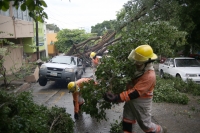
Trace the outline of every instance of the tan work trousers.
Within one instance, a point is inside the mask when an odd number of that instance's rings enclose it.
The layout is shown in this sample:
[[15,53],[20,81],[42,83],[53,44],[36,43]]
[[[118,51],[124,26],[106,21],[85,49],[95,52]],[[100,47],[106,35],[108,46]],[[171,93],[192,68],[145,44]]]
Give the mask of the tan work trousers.
[[[125,103],[124,108],[123,115],[123,119],[126,119],[132,121],[136,121],[139,125],[141,129],[145,132],[152,132],[161,133],[161,131],[158,131],[158,127],[160,128],[162,127],[160,127],[154,123],[151,122],[151,112],[152,102],[152,98],[138,98],[129,101]],[[135,125],[137,124],[132,124],[132,132],[135,132]]]

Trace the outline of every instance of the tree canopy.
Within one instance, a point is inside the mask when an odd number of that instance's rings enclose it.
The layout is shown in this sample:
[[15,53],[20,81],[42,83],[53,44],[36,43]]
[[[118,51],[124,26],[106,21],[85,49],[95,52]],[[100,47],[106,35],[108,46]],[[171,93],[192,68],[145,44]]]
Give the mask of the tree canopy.
[[178,17],[180,18],[180,23],[181,21],[180,29],[183,30],[184,30],[189,33],[188,34],[186,40],[187,38],[187,44],[185,46],[184,54],[189,56],[190,50],[189,50],[190,48],[193,54],[199,52],[200,50],[200,36],[199,38],[200,30],[200,20],[199,16],[200,12],[200,1],[196,0],[176,0],[179,4],[181,6],[181,10],[177,16]]
[[53,24],[46,24],[46,28],[50,30],[52,30],[56,33],[60,31],[60,28],[56,26],[58,25]]
[[104,36],[102,35],[106,33],[104,32],[107,32],[109,30],[113,30],[116,28],[114,27],[116,22],[115,20],[111,20],[109,21],[104,21],[101,23],[96,24],[95,26],[91,26],[91,33],[97,33],[97,36]]
[[77,44],[91,37],[92,36],[94,36],[94,34],[84,32],[86,31],[82,29],[83,30],[75,29],[72,30],[68,29],[62,29],[64,30],[60,30],[57,34],[57,40],[59,41],[55,42],[55,43],[57,50],[59,50],[61,52],[65,53],[74,45],[72,44]]

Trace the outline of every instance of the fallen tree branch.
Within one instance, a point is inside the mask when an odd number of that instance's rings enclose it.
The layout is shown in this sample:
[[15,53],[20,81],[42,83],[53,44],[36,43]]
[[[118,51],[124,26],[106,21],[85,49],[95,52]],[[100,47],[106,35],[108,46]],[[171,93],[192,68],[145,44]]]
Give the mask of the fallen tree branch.
[[51,131],[54,125],[57,121],[61,115],[60,115],[55,119],[54,120],[51,125],[49,132],[50,133],[51,133]]

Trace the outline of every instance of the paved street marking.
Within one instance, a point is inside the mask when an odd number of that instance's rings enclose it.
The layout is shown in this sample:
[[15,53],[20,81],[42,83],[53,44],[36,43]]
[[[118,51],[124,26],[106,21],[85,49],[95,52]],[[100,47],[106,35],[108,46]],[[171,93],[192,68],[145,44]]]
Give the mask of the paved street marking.
[[54,104],[58,102],[65,93],[66,92],[62,92],[61,92],[59,97],[58,95],[58,98],[53,102]]
[[33,93],[34,94],[53,94],[58,91],[53,91],[55,92],[45,92]]

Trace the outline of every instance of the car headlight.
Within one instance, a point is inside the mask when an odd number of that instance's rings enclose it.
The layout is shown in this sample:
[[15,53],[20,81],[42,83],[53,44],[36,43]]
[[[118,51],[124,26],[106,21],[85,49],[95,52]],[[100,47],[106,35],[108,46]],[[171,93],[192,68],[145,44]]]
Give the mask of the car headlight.
[[74,69],[72,68],[65,68],[64,71],[67,72],[74,72]]
[[186,74],[186,77],[197,77],[197,74]]
[[40,68],[40,70],[46,69],[46,66],[45,65],[41,65]]

